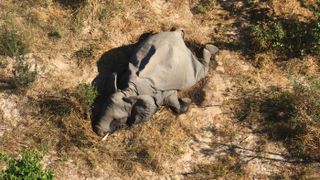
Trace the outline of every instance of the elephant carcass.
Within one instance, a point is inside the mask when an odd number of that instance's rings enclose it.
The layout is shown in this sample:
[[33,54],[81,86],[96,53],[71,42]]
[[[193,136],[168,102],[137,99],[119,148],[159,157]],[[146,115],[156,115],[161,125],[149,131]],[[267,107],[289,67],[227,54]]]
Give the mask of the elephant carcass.
[[129,123],[141,122],[151,117],[156,111],[158,107],[163,105],[171,107],[175,113],[183,113],[187,111],[187,106],[191,101],[178,98],[177,91],[184,90],[194,85],[207,74],[209,66],[210,57],[217,52],[217,48],[213,45],[207,46],[203,49],[203,59],[197,59],[187,47],[183,40],[183,32],[179,30],[171,32],[162,32],[152,35],[138,45],[131,57],[129,63],[129,68],[121,80],[127,82],[127,88],[116,92],[110,97],[105,106],[104,114],[99,121],[94,123],[94,131],[101,136],[112,132],[124,123],[126,118]]

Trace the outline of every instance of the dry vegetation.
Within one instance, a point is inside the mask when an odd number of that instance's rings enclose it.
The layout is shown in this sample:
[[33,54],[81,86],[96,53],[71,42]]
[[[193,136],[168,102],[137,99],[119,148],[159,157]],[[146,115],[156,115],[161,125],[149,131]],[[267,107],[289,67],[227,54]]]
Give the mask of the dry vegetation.
[[[114,178],[147,178],[164,177],[174,179],[245,179],[249,178],[260,179],[318,179],[320,170],[320,100],[319,48],[320,36],[320,9],[318,1],[307,1],[289,0],[284,3],[279,0],[222,1],[218,0],[171,0],[167,1],[125,0],[9,0],[0,2],[0,161],[0,177],[7,177],[4,170],[8,167],[4,160],[10,156],[14,159],[26,148],[44,155],[41,164],[43,168],[52,170],[53,174],[57,179]],[[196,87],[182,94],[191,96],[194,102],[189,113],[178,117],[174,115],[167,109],[163,108],[148,122],[132,128],[125,128],[113,134],[104,143],[92,132],[90,119],[94,114],[97,102],[104,101],[107,87],[93,88],[90,84],[98,73],[103,76],[100,65],[109,62],[103,62],[105,53],[108,59],[125,67],[125,60],[132,44],[136,42],[143,33],[169,30],[175,27],[182,27],[186,29],[186,39],[192,50],[197,51],[201,45],[211,41],[221,49],[216,70],[212,69],[208,77]],[[222,102],[221,107],[222,112],[213,117],[207,116],[216,102]],[[248,140],[248,147],[239,146],[249,137],[257,137],[258,140]],[[263,154],[282,156],[280,160],[268,157]],[[209,142],[201,136],[210,131]],[[219,86],[226,86],[218,96]],[[33,153],[37,163],[42,158]],[[125,50],[119,54],[114,48]],[[192,144],[201,145],[200,149],[195,148]],[[121,69],[109,71],[121,73]],[[223,81],[216,86],[219,78]],[[265,167],[260,170],[256,166]],[[248,155],[243,152],[255,153]]]

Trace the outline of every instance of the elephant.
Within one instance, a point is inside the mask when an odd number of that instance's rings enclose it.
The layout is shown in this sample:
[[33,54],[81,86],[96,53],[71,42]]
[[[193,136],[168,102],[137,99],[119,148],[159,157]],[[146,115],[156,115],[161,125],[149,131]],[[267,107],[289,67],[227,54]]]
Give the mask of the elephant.
[[174,113],[179,114],[187,112],[191,100],[188,98],[179,98],[177,93],[191,87],[207,75],[209,68],[210,59],[216,55],[219,50],[215,45],[207,44],[202,51],[202,58],[197,58],[186,45],[184,41],[184,30],[178,29],[173,31],[161,32],[151,35],[138,44],[134,50],[129,60],[129,65],[127,70],[120,80],[125,82],[126,88],[118,90],[116,86],[117,82],[117,75],[115,74],[113,79],[116,92],[109,97],[103,107],[103,114],[99,120],[93,124],[93,131],[100,136],[104,136],[124,126],[130,126],[148,120],[158,110],[160,106],[168,106]]

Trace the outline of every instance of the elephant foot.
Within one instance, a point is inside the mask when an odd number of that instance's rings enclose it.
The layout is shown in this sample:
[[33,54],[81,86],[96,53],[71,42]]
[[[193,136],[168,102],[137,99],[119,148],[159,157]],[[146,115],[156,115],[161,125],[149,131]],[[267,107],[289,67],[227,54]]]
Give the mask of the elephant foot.
[[210,53],[211,55],[215,55],[219,50],[217,47],[211,44],[207,44],[205,47],[205,49],[207,49]]
[[205,48],[203,50],[203,58],[202,62],[204,65],[208,65],[210,61],[211,57],[211,55],[210,51]]
[[203,47],[203,58],[202,62],[205,66],[209,66],[208,65],[211,59],[211,57],[215,55],[219,50],[217,47],[211,44],[207,44],[205,47],[204,49]]
[[179,99],[180,107],[179,114],[182,114],[188,112],[190,104],[191,104],[191,99],[187,98],[181,98],[183,99]]

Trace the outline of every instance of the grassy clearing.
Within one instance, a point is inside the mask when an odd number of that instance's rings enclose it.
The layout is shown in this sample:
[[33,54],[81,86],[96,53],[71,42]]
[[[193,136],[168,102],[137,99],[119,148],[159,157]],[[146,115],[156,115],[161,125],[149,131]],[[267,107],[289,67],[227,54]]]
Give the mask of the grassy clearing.
[[320,80],[318,75],[316,76],[309,77],[301,81],[294,81],[293,88],[292,90],[283,90],[274,87],[267,91],[262,91],[258,89],[248,91],[244,91],[243,97],[237,102],[239,107],[235,109],[235,117],[240,121],[255,127],[262,133],[266,135],[271,140],[283,142],[290,154],[294,157],[302,158],[308,161],[320,161],[320,134],[319,113],[320,105],[318,101],[320,94]]

